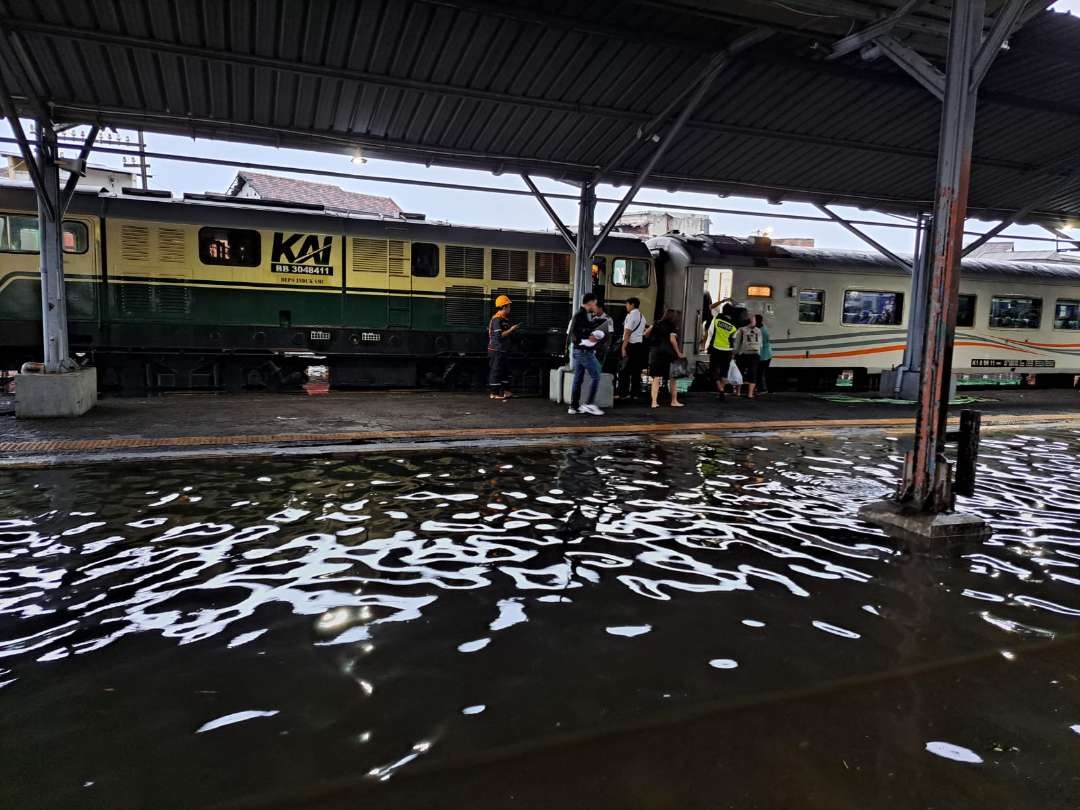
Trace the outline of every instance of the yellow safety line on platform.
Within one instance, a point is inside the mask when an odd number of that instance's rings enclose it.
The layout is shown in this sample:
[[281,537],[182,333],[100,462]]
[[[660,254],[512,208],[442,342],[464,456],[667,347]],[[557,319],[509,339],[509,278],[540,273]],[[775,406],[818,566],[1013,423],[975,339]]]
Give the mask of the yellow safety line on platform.
[[[361,431],[213,436],[148,437],[72,440],[44,440],[20,442],[0,442],[0,453],[21,454],[58,452],[119,450],[138,448],[262,445],[276,445],[313,442],[324,443],[372,442],[392,440],[453,440],[532,437],[580,437],[631,434],[667,434],[689,432],[713,432],[800,430],[819,430],[823,428],[853,428],[882,427],[913,430],[913,420],[890,418],[868,419],[764,420],[760,421],[614,424],[593,421],[574,425],[553,425],[541,427],[481,428],[457,428],[387,431]],[[1080,420],[1080,413],[983,415],[983,424],[1003,426]]]

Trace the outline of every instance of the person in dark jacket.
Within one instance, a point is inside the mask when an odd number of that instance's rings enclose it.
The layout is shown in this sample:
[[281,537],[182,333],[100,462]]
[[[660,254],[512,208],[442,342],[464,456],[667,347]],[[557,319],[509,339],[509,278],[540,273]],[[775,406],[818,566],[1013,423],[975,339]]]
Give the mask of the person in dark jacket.
[[[600,362],[597,355],[605,350],[609,333],[603,329],[595,318],[599,310],[596,295],[587,292],[582,299],[582,306],[570,323],[569,334],[574,372],[571,393],[571,402],[567,413],[574,414],[582,413],[599,416],[605,413],[593,403],[599,387],[601,372]],[[585,404],[581,404],[581,390],[586,372],[590,378],[590,385]]]
[[489,370],[488,385],[490,398],[494,400],[504,400],[512,396],[505,386],[507,346],[506,341],[518,328],[517,324],[510,324],[509,319],[512,302],[508,296],[500,295],[496,300],[497,310],[488,323],[488,348]]

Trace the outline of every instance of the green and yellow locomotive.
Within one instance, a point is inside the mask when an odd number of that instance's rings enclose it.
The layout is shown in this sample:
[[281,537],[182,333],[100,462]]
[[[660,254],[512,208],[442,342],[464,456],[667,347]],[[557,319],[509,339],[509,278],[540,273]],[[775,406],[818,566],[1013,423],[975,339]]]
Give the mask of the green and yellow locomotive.
[[[337,213],[313,206],[212,195],[186,195],[181,200],[161,192],[104,195],[79,192],[72,201],[64,225],[64,254],[71,354],[97,366],[101,389],[128,393],[193,389],[284,388],[300,383],[306,367],[325,364],[334,387],[444,385],[459,388],[478,384],[486,352],[485,328],[496,297],[506,293],[514,302],[513,319],[522,323],[513,358],[513,371],[525,384],[539,385],[546,370],[560,363],[570,314],[573,258],[560,236]],[[30,188],[0,186],[0,370],[41,358],[40,296],[37,218]],[[603,242],[594,263],[594,280],[612,315],[621,320],[625,298],[640,297],[644,314],[652,317],[657,286],[648,249],[638,238],[613,236]]]

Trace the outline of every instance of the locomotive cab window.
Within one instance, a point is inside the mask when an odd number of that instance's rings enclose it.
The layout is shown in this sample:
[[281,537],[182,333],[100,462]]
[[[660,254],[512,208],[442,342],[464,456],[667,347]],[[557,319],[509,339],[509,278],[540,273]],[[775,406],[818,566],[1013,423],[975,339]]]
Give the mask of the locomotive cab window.
[[439,250],[437,244],[425,243],[412,243],[411,250],[411,276],[433,278],[439,275]]
[[846,325],[898,325],[902,322],[903,294],[898,292],[874,291],[849,290],[845,292],[842,323]]
[[757,284],[759,285],[749,285],[746,292],[747,298],[771,298],[773,295],[773,287],[770,285]]
[[824,319],[824,304],[825,294],[823,290],[800,290],[798,302],[798,321],[806,323],[822,323]]
[[617,286],[643,288],[649,286],[649,262],[642,259],[634,259],[618,258],[613,261],[612,276],[612,284]]
[[991,308],[989,322],[991,328],[1039,329],[1041,318],[1042,300],[1038,298],[1015,296],[994,296],[991,300]]
[[[4,214],[0,216],[0,252],[23,253],[37,253],[40,249],[40,238],[38,228],[38,218],[35,216]],[[89,245],[89,238],[87,226],[81,222],[65,220],[62,226],[62,251],[67,254],[81,254],[87,252]]]
[[221,265],[254,267],[261,265],[261,241],[259,232],[254,230],[204,227],[199,232],[199,254],[201,262],[208,265]]
[[973,327],[975,320],[976,295],[962,294],[958,296],[957,327]]
[[1074,330],[1080,329],[1080,300],[1068,299],[1058,299],[1055,305],[1053,328],[1057,329]]

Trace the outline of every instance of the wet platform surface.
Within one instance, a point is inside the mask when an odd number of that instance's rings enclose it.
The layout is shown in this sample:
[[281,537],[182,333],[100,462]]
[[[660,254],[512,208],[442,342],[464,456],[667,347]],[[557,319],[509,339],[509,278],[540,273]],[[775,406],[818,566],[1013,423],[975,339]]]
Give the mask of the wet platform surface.
[[[117,458],[193,455],[214,448],[258,452],[265,448],[403,441],[452,441],[574,439],[585,441],[593,435],[770,429],[828,429],[858,425],[911,425],[915,406],[875,401],[870,397],[841,395],[777,394],[750,401],[729,396],[722,404],[709,394],[686,394],[687,407],[651,409],[642,402],[615,406],[602,417],[567,414],[565,408],[539,398],[519,398],[495,403],[483,395],[409,391],[319,395],[180,395],[149,399],[106,398],[87,416],[64,420],[18,420],[0,410],[0,462],[42,463]],[[966,393],[953,410],[971,406],[983,412],[989,423],[1027,423],[1080,416],[1080,392],[1072,390],[991,391]]]
[[855,516],[860,505],[888,494],[899,474],[898,443],[883,435],[756,436],[706,441],[680,436],[645,437],[620,445],[388,453],[348,457],[119,464],[0,471],[0,807],[658,808],[1076,807],[1080,785],[1080,430],[1032,427],[984,437],[978,495],[960,504],[991,522],[993,538],[949,556],[917,556]]

